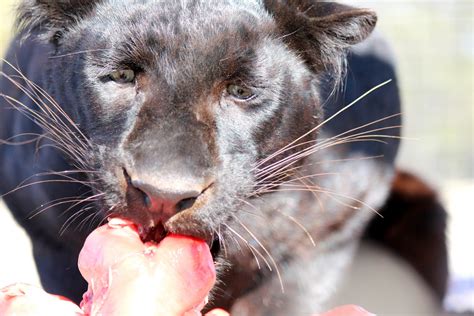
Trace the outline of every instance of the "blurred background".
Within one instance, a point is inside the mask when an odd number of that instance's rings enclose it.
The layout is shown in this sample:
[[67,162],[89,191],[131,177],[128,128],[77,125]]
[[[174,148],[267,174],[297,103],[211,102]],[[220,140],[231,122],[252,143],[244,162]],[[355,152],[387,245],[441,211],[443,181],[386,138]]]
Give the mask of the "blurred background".
[[[378,28],[390,41],[396,56],[404,114],[404,136],[414,140],[404,140],[397,164],[427,180],[437,189],[450,214],[449,241],[452,276],[452,291],[446,305],[462,310],[465,303],[459,303],[458,299],[468,300],[467,305],[474,306],[474,248],[471,243],[474,239],[474,211],[472,199],[474,195],[474,144],[473,140],[474,102],[473,98],[474,32],[474,0],[404,1],[354,1],[343,2],[375,9],[379,16]],[[19,256],[2,262],[0,266],[0,285],[23,280],[32,283],[39,283],[30,259]],[[11,224],[12,220],[7,212],[0,210],[0,230],[3,236],[14,236],[15,243],[0,241],[1,251],[9,246],[12,254],[18,249],[28,246],[28,241],[23,233]],[[12,34],[14,0],[0,0],[0,51],[3,55]],[[405,312],[385,312],[384,315],[410,315]],[[421,311],[412,315],[434,315],[432,311]],[[462,298],[458,297],[461,288]]]
[[403,141],[398,159],[398,165],[420,176],[437,188],[450,216],[448,239],[450,256],[451,286],[445,305],[452,310],[474,312],[474,248],[471,243],[474,239],[474,211],[472,200],[474,196],[474,58],[474,0],[448,0],[426,1],[421,0],[375,1],[353,1],[343,1],[361,7],[373,8],[379,15],[378,29],[385,34],[391,43],[397,60],[404,119],[403,136],[415,139]]
[[403,136],[416,139],[403,141],[398,159],[398,164],[425,179],[437,188],[450,216],[448,238],[450,255],[451,287],[445,305],[452,310],[464,311],[468,309],[474,313],[474,248],[471,243],[474,239],[474,210],[471,199],[474,195],[474,67],[474,0],[448,0],[426,1],[421,0],[375,1],[352,1],[345,2],[362,7],[373,8],[379,15],[378,29],[385,34],[391,43],[397,59],[404,118]]

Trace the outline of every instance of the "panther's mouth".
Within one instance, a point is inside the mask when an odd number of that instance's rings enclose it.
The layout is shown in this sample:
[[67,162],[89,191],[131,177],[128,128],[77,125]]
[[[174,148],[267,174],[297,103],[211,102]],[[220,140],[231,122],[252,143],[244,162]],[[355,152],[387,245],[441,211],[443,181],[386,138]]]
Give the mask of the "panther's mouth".
[[139,227],[139,234],[141,239],[144,243],[147,242],[151,242],[160,243],[168,234],[164,226],[160,221],[158,224],[152,227],[147,228]]
[[[147,242],[160,243],[169,233],[161,222],[152,227],[148,228],[138,227],[138,231],[142,242],[146,243]],[[214,235],[212,239],[206,241],[210,249],[212,257],[215,261],[220,252],[220,248],[221,248],[218,236]]]

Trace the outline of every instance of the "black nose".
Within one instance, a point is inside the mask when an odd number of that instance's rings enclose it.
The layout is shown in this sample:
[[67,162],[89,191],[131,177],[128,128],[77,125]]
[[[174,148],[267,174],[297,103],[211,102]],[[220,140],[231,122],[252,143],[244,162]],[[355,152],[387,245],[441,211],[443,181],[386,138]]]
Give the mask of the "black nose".
[[164,221],[173,216],[174,214],[192,207],[197,199],[203,194],[209,186],[209,182],[202,179],[190,178],[179,176],[172,178],[160,179],[153,177],[146,177],[130,176],[125,172],[128,185],[127,192],[129,208],[134,209],[141,209],[146,208],[147,211],[155,214]]

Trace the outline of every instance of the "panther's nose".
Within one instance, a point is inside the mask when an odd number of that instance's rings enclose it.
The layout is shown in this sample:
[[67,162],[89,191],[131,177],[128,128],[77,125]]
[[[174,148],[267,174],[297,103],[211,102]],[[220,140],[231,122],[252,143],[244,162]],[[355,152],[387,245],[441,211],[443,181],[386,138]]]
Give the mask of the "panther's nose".
[[164,223],[171,217],[177,213],[192,207],[201,195],[212,185],[212,181],[190,177],[188,178],[181,176],[169,177],[158,179],[156,177],[129,175],[125,170],[124,174],[127,181],[127,197],[128,207],[133,210],[137,210],[144,209],[152,214],[154,218],[158,219]]
[[181,181],[177,183],[170,183],[165,186],[163,185],[152,184],[142,180],[143,179],[133,179],[131,183],[132,186],[142,192],[143,196],[143,201],[148,210],[154,212],[163,212],[167,214],[173,214],[191,207],[204,190],[205,189],[195,185],[192,188],[189,183]]

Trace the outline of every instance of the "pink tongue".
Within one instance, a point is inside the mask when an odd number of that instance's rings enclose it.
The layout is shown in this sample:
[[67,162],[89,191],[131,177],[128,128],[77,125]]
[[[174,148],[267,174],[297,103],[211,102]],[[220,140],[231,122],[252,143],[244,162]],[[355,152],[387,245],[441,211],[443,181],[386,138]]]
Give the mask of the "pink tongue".
[[79,268],[82,274],[89,284],[88,290],[84,295],[81,306],[86,313],[93,315],[173,315],[180,316],[189,313],[193,315],[203,307],[208,294],[215,281],[215,270],[210,250],[205,242],[188,237],[175,235],[168,236],[158,244],[152,243],[142,243],[135,227],[132,223],[121,219],[112,219],[108,224],[97,229],[88,237],[79,257]]

